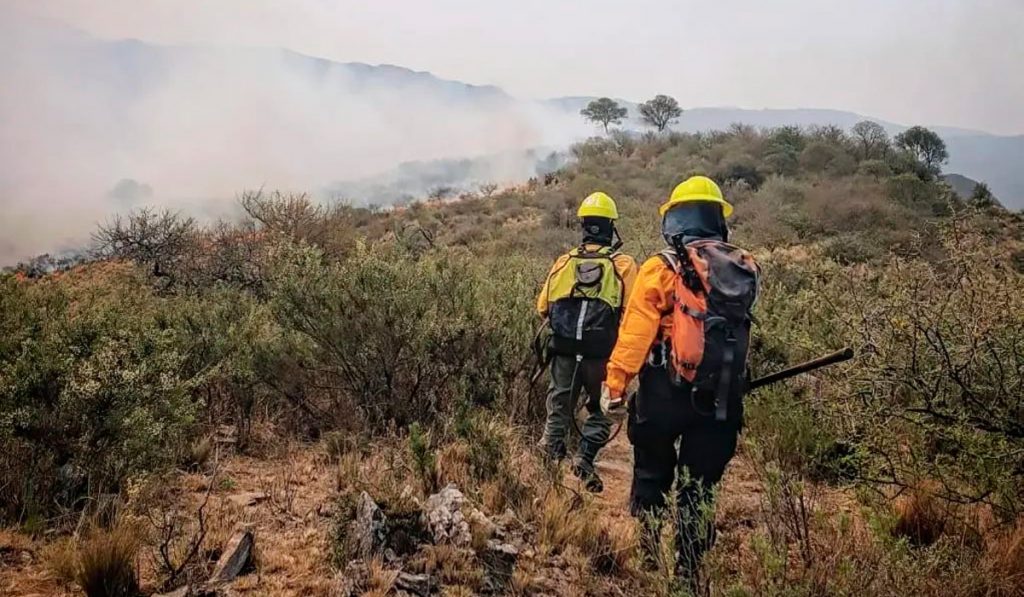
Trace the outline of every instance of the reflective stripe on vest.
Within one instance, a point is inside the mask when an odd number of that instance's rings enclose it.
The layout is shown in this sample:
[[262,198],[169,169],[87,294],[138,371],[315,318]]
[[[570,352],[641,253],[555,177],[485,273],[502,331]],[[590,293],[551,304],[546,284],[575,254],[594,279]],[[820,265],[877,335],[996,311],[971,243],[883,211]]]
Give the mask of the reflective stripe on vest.
[[584,323],[586,315],[588,309],[589,301],[583,299],[581,306],[580,313],[578,317],[576,329],[576,340],[582,341],[583,337],[583,331]]

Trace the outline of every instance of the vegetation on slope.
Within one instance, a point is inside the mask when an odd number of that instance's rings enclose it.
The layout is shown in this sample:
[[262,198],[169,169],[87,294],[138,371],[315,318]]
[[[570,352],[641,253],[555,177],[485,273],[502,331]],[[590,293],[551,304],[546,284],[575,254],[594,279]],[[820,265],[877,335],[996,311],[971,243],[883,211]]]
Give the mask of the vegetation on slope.
[[[936,177],[935,165],[879,136],[849,137],[838,128],[757,130],[738,126],[709,135],[613,135],[575,146],[573,163],[541,182],[386,211],[316,205],[301,197],[249,193],[240,198],[247,217],[206,227],[176,214],[138,212],[98,230],[96,260],[49,275],[30,265],[0,277],[0,517],[30,533],[73,530],[82,513],[99,516],[100,496],[121,495],[126,518],[147,507],[145,487],[165,482],[164,472],[203,460],[200,438],[227,424],[236,429],[238,451],[259,455],[272,436],[322,442],[342,464],[337,488],[342,529],[346,504],[365,488],[396,509],[407,484],[419,499],[451,480],[492,516],[510,508],[538,555],[521,563],[510,591],[526,594],[548,591],[525,580],[567,564],[575,578],[599,574],[579,591],[600,593],[616,586],[668,592],[667,580],[638,570],[629,525],[601,529],[592,503],[558,491],[526,447],[543,408],[528,384],[534,293],[551,259],[576,241],[574,213],[578,199],[599,188],[617,197],[626,250],[642,258],[660,248],[656,207],[676,182],[697,172],[719,179],[736,208],[734,240],[755,250],[766,271],[753,359],[760,373],[850,343],[861,356],[850,366],[752,396],[743,457],[764,487],[763,520],[742,546],[719,546],[708,563],[721,587],[742,594],[890,594],[1012,594],[1022,584],[1021,509],[1024,505],[1024,273],[1021,218],[989,202],[965,203]],[[468,591],[483,590],[472,572],[477,555],[424,545],[404,563]],[[374,563],[365,582],[387,591],[388,565]],[[411,452],[405,448],[411,423],[418,426]],[[837,511],[837,494],[853,502]]]

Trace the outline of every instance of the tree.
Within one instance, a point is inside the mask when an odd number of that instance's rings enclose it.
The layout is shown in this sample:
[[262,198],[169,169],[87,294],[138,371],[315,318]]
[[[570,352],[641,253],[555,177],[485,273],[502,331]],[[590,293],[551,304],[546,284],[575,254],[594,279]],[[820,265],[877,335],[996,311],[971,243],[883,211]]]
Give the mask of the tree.
[[661,133],[683,113],[676,100],[669,96],[659,94],[652,99],[642,103],[639,107],[639,111],[644,121],[654,127]]
[[795,174],[799,167],[799,157],[807,143],[802,130],[799,126],[783,126],[771,130],[767,141],[764,159],[766,164],[777,174],[789,176]]
[[455,189],[450,186],[442,185],[428,190],[428,198],[435,202],[440,202],[454,195]]
[[982,208],[988,208],[1001,205],[985,182],[979,182],[975,185],[969,200],[969,204],[975,207]]
[[610,98],[603,97],[592,101],[584,108],[579,112],[582,116],[591,121],[602,125],[606,134],[610,124],[619,124],[629,111]]
[[948,161],[948,153],[945,143],[938,134],[924,127],[914,126],[895,137],[895,141],[898,146],[911,153],[925,168],[931,175],[938,175],[941,171],[941,165]]
[[867,120],[856,123],[852,128],[852,133],[860,150],[860,154],[861,160],[880,159],[884,156],[885,150],[888,145],[889,140],[884,128],[877,123]]
[[499,185],[495,183],[492,182],[488,183],[484,183],[479,185],[479,191],[481,195],[485,198],[490,198],[498,189]]

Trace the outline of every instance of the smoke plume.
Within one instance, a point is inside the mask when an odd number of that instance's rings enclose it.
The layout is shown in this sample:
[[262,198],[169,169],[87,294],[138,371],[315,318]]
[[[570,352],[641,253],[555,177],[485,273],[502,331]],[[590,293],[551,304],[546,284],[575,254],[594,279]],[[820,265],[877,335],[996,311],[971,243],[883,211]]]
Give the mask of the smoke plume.
[[[506,154],[544,145],[559,145],[586,132],[586,127],[543,105],[515,100],[497,88],[468,86],[396,67],[335,63],[278,49],[155,46],[135,41],[102,41],[55,22],[5,13],[0,21],[0,226],[0,265],[36,254],[83,246],[96,224],[114,213],[146,205],[179,209],[203,218],[231,215],[239,190],[261,187],[326,195],[342,187],[339,182],[380,176],[400,163]],[[488,159],[495,171],[475,171],[473,176],[500,181],[521,176],[522,164]]]

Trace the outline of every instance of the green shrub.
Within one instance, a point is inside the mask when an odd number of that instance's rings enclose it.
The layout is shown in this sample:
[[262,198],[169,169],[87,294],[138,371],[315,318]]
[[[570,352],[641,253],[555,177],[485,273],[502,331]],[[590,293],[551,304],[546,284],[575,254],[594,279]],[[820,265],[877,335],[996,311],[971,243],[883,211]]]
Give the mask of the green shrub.
[[[972,220],[952,221],[929,235],[942,243],[944,258],[934,261],[893,257],[875,267],[838,267],[811,256],[803,261],[782,255],[767,260],[754,356],[754,368],[772,369],[851,343],[859,353],[857,362],[820,372],[813,418],[781,419],[779,413],[768,410],[769,420],[779,418],[780,440],[794,454],[812,455],[857,453],[859,476],[892,485],[916,487],[923,481],[938,481],[937,495],[944,500],[987,503],[1010,521],[1022,511],[1023,432],[1018,399],[1024,360],[1019,331],[1024,329],[1024,277],[1010,265],[1010,252],[998,240],[979,233]],[[826,432],[828,441],[805,443]],[[828,446],[833,439],[849,446]],[[756,416],[751,419],[754,430],[759,428]]]
[[969,221],[949,223],[941,236],[947,258],[936,263],[895,259],[879,271],[853,273],[836,282],[851,292],[840,295],[843,299],[839,313],[864,349],[860,373],[855,377],[850,391],[861,400],[847,403],[850,415],[865,423],[865,440],[880,459],[881,475],[902,484],[916,485],[919,478],[942,480],[939,494],[949,499],[986,501],[1011,519],[1024,508],[1024,419],[1020,410],[1019,389],[1024,383],[1024,351],[1019,350],[1024,324],[1024,276],[1012,269],[999,243],[978,234]]
[[390,421],[403,426],[415,421],[430,423],[440,413],[448,412],[462,399],[477,405],[493,404],[511,388],[528,351],[533,280],[528,280],[512,258],[485,262],[457,251],[438,251],[416,258],[392,244],[360,245],[350,259],[332,264],[313,246],[281,245],[272,279],[272,307],[279,324],[296,335],[290,351],[318,376],[323,392],[303,395],[305,403],[339,423],[356,411],[379,430]]
[[414,422],[409,427],[409,434],[408,438],[410,455],[416,472],[422,483],[425,495],[430,495],[438,490],[439,480],[436,453],[431,441],[430,433],[424,431],[418,423]]
[[75,507],[86,488],[95,493],[117,492],[126,478],[172,462],[193,425],[200,402],[192,395],[203,376],[188,367],[187,347],[169,321],[166,307],[129,268],[96,268],[30,284],[6,280],[0,296],[0,328],[6,331],[0,356],[0,485],[4,489],[0,507],[7,520],[56,506]]

